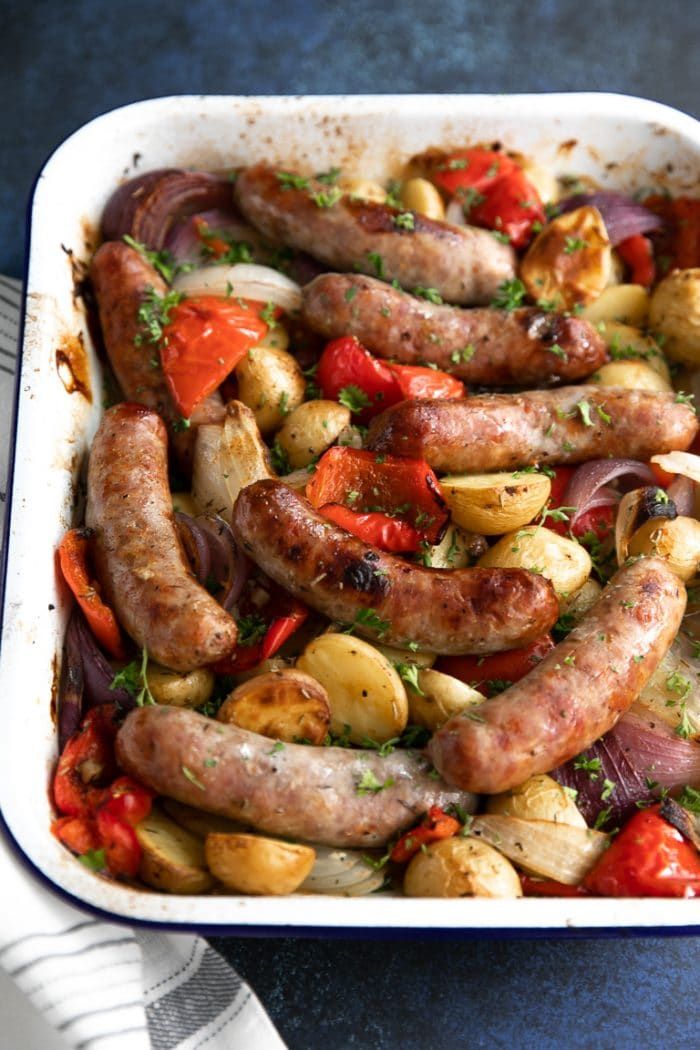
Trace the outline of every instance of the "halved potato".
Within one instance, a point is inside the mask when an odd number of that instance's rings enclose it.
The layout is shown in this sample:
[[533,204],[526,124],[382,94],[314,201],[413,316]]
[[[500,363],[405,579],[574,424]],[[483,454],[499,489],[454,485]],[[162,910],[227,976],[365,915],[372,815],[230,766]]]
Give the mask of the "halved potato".
[[614,275],[612,251],[604,222],[597,208],[587,205],[561,215],[546,225],[531,244],[520,265],[520,276],[530,296],[536,300],[543,299],[562,309],[570,309],[580,303],[589,303],[598,298]]
[[686,516],[679,516],[673,520],[666,518],[651,518],[634,533],[629,541],[627,553],[631,556],[645,555],[663,558],[668,562],[670,568],[684,581],[689,581],[696,573],[700,564],[700,521]]
[[159,802],[166,814],[180,826],[203,841],[209,833],[230,833],[247,830],[246,826],[223,816],[212,814],[169,798],[164,798]]
[[404,893],[410,897],[436,897],[445,898],[468,897],[522,897],[522,891],[519,877],[510,862],[491,846],[474,838],[457,836],[432,843],[414,856],[407,868],[404,881]]
[[418,692],[409,685],[406,690],[408,699],[410,723],[423,726],[434,732],[454,715],[483,702],[485,698],[482,694],[454,677],[431,669],[421,669],[417,674]]
[[479,561],[479,566],[508,568],[517,567],[540,573],[551,581],[559,598],[565,599],[583,586],[592,571],[592,562],[590,556],[583,546],[542,526],[520,529],[501,538]]
[[[320,456],[326,449],[333,445],[343,430],[351,423],[351,413],[349,409],[335,401],[321,399],[304,402],[292,411],[286,419],[276,435],[276,439],[287,456],[290,466],[294,469],[305,467]],[[310,480],[307,473],[306,481]]]
[[341,176],[338,181],[338,185],[343,191],[346,194],[352,198],[383,204],[386,200],[387,196],[387,190],[378,182],[373,180],[351,176],[346,177]]
[[390,661],[392,665],[401,664],[414,664],[420,668],[430,668],[435,662],[437,658],[437,654],[430,652],[405,650],[379,643],[373,643],[373,646]]
[[515,472],[490,474],[445,476],[440,481],[440,488],[454,521],[464,529],[486,535],[500,535],[530,522],[542,510],[550,496],[551,481],[545,474]]
[[287,415],[303,402],[306,385],[300,366],[294,357],[285,351],[260,344],[247,353],[235,369],[239,392],[239,399],[252,410],[261,433],[265,435],[272,433],[283,423]]
[[541,820],[581,827],[587,826],[573,799],[557,781],[545,774],[541,774],[529,778],[526,782],[502,794],[491,796],[487,799],[486,811],[491,814],[502,814],[529,820]]
[[284,669],[261,674],[237,686],[218,710],[217,720],[227,723],[231,723],[264,736],[290,743],[301,740],[319,745],[323,743],[329,729],[331,716],[326,690],[316,679],[298,669]]
[[632,390],[647,390],[667,392],[672,389],[671,384],[664,379],[648,362],[636,360],[614,361],[603,365],[590,377],[589,382],[594,385],[605,387],[619,387]]
[[424,178],[416,177],[407,179],[403,184],[400,191],[401,204],[406,208],[434,220],[445,221],[445,208],[439,192],[433,184]]
[[602,586],[590,577],[579,589],[560,601],[561,611],[571,617],[574,624],[579,622],[582,617],[591,609],[602,593]]
[[695,366],[700,365],[700,268],[674,270],[658,284],[652,295],[649,318],[650,328],[665,338],[664,349],[673,360]]
[[317,637],[307,647],[297,661],[297,667],[319,681],[327,692],[331,714],[331,731],[337,734],[348,733],[350,742],[361,743],[365,737],[381,743],[401,734],[408,721],[408,703],[405,688],[397,672],[388,659],[376,648],[363,640],[348,634],[330,632]]
[[237,892],[258,895],[283,895],[293,893],[308,876],[314,864],[316,853],[311,847],[244,833],[225,834],[213,833],[207,836],[205,844],[206,859],[212,873],[228,888]]
[[213,880],[206,866],[203,844],[201,840],[171,819],[158,807],[154,805],[149,816],[135,826],[135,832],[142,849],[142,855],[139,874],[145,883],[155,889],[176,894],[197,894],[207,892],[213,885]]
[[486,551],[488,545],[484,537],[475,533],[464,531],[452,522],[447,528],[440,544],[432,546],[429,550],[429,566],[433,568],[454,569],[467,567],[471,562],[472,558],[478,557]]
[[594,324],[605,324],[606,328],[602,333],[605,338],[608,323],[641,327],[645,324],[648,314],[650,299],[648,292],[641,284],[619,284],[605,288],[596,300],[585,307],[580,316]]
[[637,328],[630,325],[614,322],[604,322],[599,325],[600,333],[608,349],[613,362],[641,361],[656,372],[667,383],[670,390],[671,382],[669,367],[663,352],[653,338],[644,334]]
[[184,673],[179,673],[149,661],[146,673],[146,677],[150,691],[156,703],[167,705],[185,707],[198,707],[205,703],[212,695],[215,679],[214,675],[208,668],[200,668]]

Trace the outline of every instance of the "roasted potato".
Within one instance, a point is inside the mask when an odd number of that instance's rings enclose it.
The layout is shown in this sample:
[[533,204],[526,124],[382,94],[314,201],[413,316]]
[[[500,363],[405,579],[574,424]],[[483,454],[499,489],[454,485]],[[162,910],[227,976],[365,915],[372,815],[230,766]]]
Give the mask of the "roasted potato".
[[483,702],[485,698],[482,694],[450,675],[430,669],[422,669],[417,672],[415,686],[408,682],[406,690],[408,701],[410,723],[423,726],[434,732],[454,715]]
[[608,323],[642,327],[647,319],[650,301],[649,293],[642,285],[632,284],[620,284],[607,287],[601,292],[598,298],[584,308],[580,316],[596,325],[604,325],[602,332],[605,338]]
[[528,820],[550,821],[580,827],[586,827],[586,823],[570,795],[557,781],[545,774],[540,774],[529,778],[526,782],[502,794],[491,796],[487,799],[486,809],[488,813],[517,817]]
[[293,356],[285,351],[259,344],[248,352],[235,369],[238,385],[239,399],[253,411],[257,425],[264,436],[270,434],[282,425],[287,415],[300,405],[304,400],[306,385],[301,369]]
[[479,566],[504,568],[517,567],[540,573],[551,581],[560,601],[580,589],[589,577],[592,569],[591,558],[587,551],[578,543],[542,526],[521,529],[502,537],[479,561]]
[[665,357],[661,349],[654,339],[632,326],[614,322],[605,322],[598,326],[602,337],[609,351],[613,363],[635,362],[640,360],[656,372],[668,385],[669,390],[671,385],[670,371]]
[[159,804],[168,816],[180,826],[203,841],[209,833],[215,832],[222,833],[231,833],[239,831],[248,830],[247,827],[223,816],[212,814],[169,798],[163,798]]
[[312,870],[316,854],[311,847],[244,833],[225,834],[211,833],[206,837],[205,848],[206,859],[212,874],[229,889],[242,893],[257,895],[283,895],[293,893],[304,881]]
[[649,323],[652,330],[664,337],[664,351],[674,360],[696,366],[700,364],[700,267],[673,271],[659,283],[652,295],[649,314]]
[[454,524],[449,524],[441,543],[433,546],[428,550],[429,556],[428,563],[431,568],[454,569],[467,567],[473,559],[482,555],[489,546],[483,536],[463,530]]
[[614,276],[612,251],[603,219],[597,209],[588,205],[563,214],[546,225],[531,244],[521,263],[520,277],[533,300],[544,300],[560,309],[570,309],[580,303],[590,303],[598,297]]
[[[276,439],[287,456],[290,466],[294,469],[303,468],[315,460],[328,448],[333,445],[343,430],[351,423],[351,410],[337,402],[328,400],[312,400],[301,404],[290,413],[277,433]],[[309,480],[308,473],[305,480]]]
[[522,897],[522,891],[519,878],[511,863],[494,848],[474,838],[457,836],[432,843],[423,851],[417,853],[410,862],[407,868],[404,881],[404,893],[410,897]]
[[632,535],[628,545],[629,556],[647,555],[663,558],[668,562],[670,568],[684,581],[689,581],[696,573],[700,565],[700,521],[686,516],[679,516],[673,520],[666,518],[651,518]]
[[142,854],[139,875],[146,884],[160,891],[177,894],[197,894],[206,892],[212,888],[213,880],[206,866],[203,844],[200,839],[169,818],[158,806],[154,806],[149,816],[135,826],[135,832],[142,850]]
[[317,637],[307,647],[297,661],[297,667],[319,681],[327,692],[331,714],[331,731],[336,734],[347,733],[351,743],[361,743],[366,738],[381,743],[399,735],[406,726],[408,718],[408,703],[405,689],[397,672],[388,659],[374,646],[352,635],[330,632]]
[[551,481],[545,474],[515,472],[490,474],[444,476],[440,481],[440,488],[454,521],[465,530],[486,535],[500,535],[530,522],[542,510],[550,496]]
[[605,387],[619,387],[632,390],[670,391],[673,387],[653,367],[644,361],[634,360],[608,362],[601,366],[590,378],[589,382],[594,385]]
[[351,197],[366,201],[383,204],[386,200],[387,196],[387,190],[379,182],[372,180],[353,176],[345,177],[341,176],[338,181],[338,186],[342,189],[344,193]]
[[379,643],[373,643],[374,647],[388,659],[393,665],[400,664],[414,664],[419,668],[430,668],[435,662],[437,658],[437,654],[430,652],[405,650]]
[[214,675],[208,668],[200,668],[184,673],[176,672],[149,661],[146,672],[146,679],[155,703],[167,705],[185,707],[199,707],[211,698],[215,680]]
[[217,714],[218,721],[234,724],[266,737],[291,743],[302,740],[319,745],[324,741],[330,726],[330,709],[326,690],[316,679],[298,669],[286,669],[260,674],[237,686],[224,702]]
[[434,220],[445,221],[445,208],[439,192],[433,184],[424,178],[416,177],[407,179],[403,184],[400,191],[401,203],[405,208]]
[[562,613],[570,617],[574,624],[578,623],[585,614],[591,609],[602,593],[602,586],[590,577],[579,589],[559,601]]

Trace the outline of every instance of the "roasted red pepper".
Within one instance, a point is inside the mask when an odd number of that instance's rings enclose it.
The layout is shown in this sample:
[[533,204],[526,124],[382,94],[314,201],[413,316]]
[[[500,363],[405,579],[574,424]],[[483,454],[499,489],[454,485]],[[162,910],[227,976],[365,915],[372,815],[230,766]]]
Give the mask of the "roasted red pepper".
[[[579,517],[572,526],[570,522],[574,516],[575,510],[566,509],[565,516],[560,520],[549,516],[545,526],[563,536],[571,535],[579,539],[592,532],[598,541],[603,542],[611,537],[615,526],[617,509],[614,505],[590,509]],[[575,472],[575,468],[560,466],[555,469],[555,476],[551,482],[551,490],[548,508],[553,510],[566,506],[565,494],[571,478]]]
[[108,790],[108,796],[102,804],[101,809],[107,811],[116,819],[134,826],[147,817],[150,812],[154,793],[149,789],[128,776],[121,776],[112,783]]
[[390,363],[389,367],[396,378],[403,398],[407,400],[436,398],[445,399],[455,399],[464,397],[466,393],[464,385],[460,380],[445,372],[425,367]]
[[397,863],[405,863],[413,857],[423,846],[435,841],[451,837],[460,830],[461,824],[457,819],[447,814],[439,806],[431,806],[422,823],[406,833],[397,842],[390,853],[390,859]]
[[458,679],[487,696],[492,696],[502,691],[528,674],[556,645],[550,633],[541,636],[526,647],[480,656],[472,655],[439,657],[435,665],[435,669]]
[[452,196],[464,197],[464,191],[472,189],[482,193],[494,185],[496,180],[519,169],[515,162],[504,153],[479,147],[473,147],[455,151],[430,173],[431,180],[440,188]]
[[59,759],[53,782],[53,795],[57,809],[63,814],[74,816],[91,816],[97,807],[109,797],[108,789],[104,785],[109,783],[116,773],[113,742],[117,729],[115,719],[116,705],[109,704],[96,707],[89,711],[80,730],[67,743]]
[[[309,610],[304,604],[273,585],[270,580],[270,593],[267,603],[252,615],[259,621],[260,636],[250,644],[239,643],[231,655],[216,662],[211,669],[218,674],[234,674],[255,667],[264,660],[272,657],[305,621],[309,614]],[[239,628],[245,617],[239,621]]]
[[124,821],[119,819],[105,806],[97,810],[96,822],[102,848],[105,852],[106,866],[113,875],[134,878],[138,872],[141,858],[141,847],[132,826]]
[[94,817],[82,816],[63,816],[54,820],[51,826],[52,833],[60,842],[77,855],[82,855],[101,848],[101,840]]
[[580,886],[573,886],[549,879],[541,879],[521,873],[520,880],[524,896],[555,897],[575,898],[588,896],[587,892]]
[[695,848],[685,840],[679,831],[659,815],[659,805],[637,812],[623,828],[583,881],[584,888],[592,893],[612,897],[650,896],[655,897],[700,897],[700,856]]
[[649,287],[655,282],[655,265],[652,244],[649,238],[641,234],[637,234],[625,239],[616,245],[617,252],[630,270],[630,282]]
[[422,544],[421,534],[406,521],[377,512],[371,513],[357,512],[341,504],[330,503],[319,507],[320,513],[330,521],[356,536],[365,542],[382,550],[395,553],[417,552]]
[[675,268],[684,269],[700,266],[700,199],[681,197],[673,199],[655,195],[644,200],[644,205],[664,220],[664,228],[653,236],[656,258],[661,277]]
[[349,406],[353,406],[354,415],[358,422],[366,423],[375,415],[402,399],[401,387],[391,368],[384,362],[379,360],[363,347],[355,337],[348,336],[336,339],[327,344],[320,358],[316,374],[316,378],[324,397],[331,400],[342,399]]
[[125,655],[120,629],[112,609],[103,602],[99,594],[89,566],[89,540],[87,530],[73,529],[64,534],[58,549],[58,559],[62,574],[83,612],[93,633],[100,644],[116,659],[123,660]]
[[162,368],[175,403],[184,418],[189,418],[197,404],[218,387],[252,347],[259,343],[268,331],[268,325],[260,316],[264,303],[212,296],[200,296],[183,301],[171,309],[169,323],[164,326],[160,349]]
[[335,447],[328,450],[320,459],[306,489],[306,496],[314,507],[321,508],[328,504],[340,504],[360,513],[378,513],[406,521],[419,533],[421,539],[433,544],[440,541],[447,523],[448,517],[435,474],[425,461],[390,455],[378,455],[372,452],[344,447]]

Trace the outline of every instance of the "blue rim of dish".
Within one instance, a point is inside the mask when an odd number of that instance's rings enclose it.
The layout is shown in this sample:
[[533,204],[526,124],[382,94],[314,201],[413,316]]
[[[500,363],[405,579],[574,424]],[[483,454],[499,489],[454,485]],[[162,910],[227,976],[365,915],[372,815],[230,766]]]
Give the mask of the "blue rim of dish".
[[[33,877],[61,900],[104,921],[141,929],[191,933],[214,937],[235,936],[258,938],[293,937],[310,939],[423,940],[543,940],[624,939],[646,937],[662,937],[666,938],[700,936],[700,926],[625,927],[517,927],[511,928],[373,927],[269,925],[224,925],[137,919],[107,911],[72,894],[56,883],[37,866],[18,843],[6,822],[0,806],[0,832],[13,853]],[[23,269],[15,379],[12,406],[12,424],[10,432],[4,520],[0,556],[0,639],[4,630],[9,538],[13,504],[17,430],[25,325],[33,207],[38,184],[50,160],[75,133],[101,117],[150,99],[128,104],[98,115],[66,136],[47,154],[32,183],[25,211],[25,255]]]

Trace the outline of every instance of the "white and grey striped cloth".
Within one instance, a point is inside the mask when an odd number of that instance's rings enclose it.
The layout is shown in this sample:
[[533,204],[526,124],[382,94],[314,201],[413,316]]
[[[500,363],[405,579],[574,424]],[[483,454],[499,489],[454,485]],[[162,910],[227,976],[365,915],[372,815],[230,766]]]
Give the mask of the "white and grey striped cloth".
[[[199,937],[138,931],[94,919],[58,899],[30,875],[0,837],[0,898],[5,902],[0,912],[0,1045],[11,1050],[151,1050],[283,1050],[285,1046],[252,990],[213,948]],[[0,494],[4,503],[21,291],[19,282],[0,276]]]

